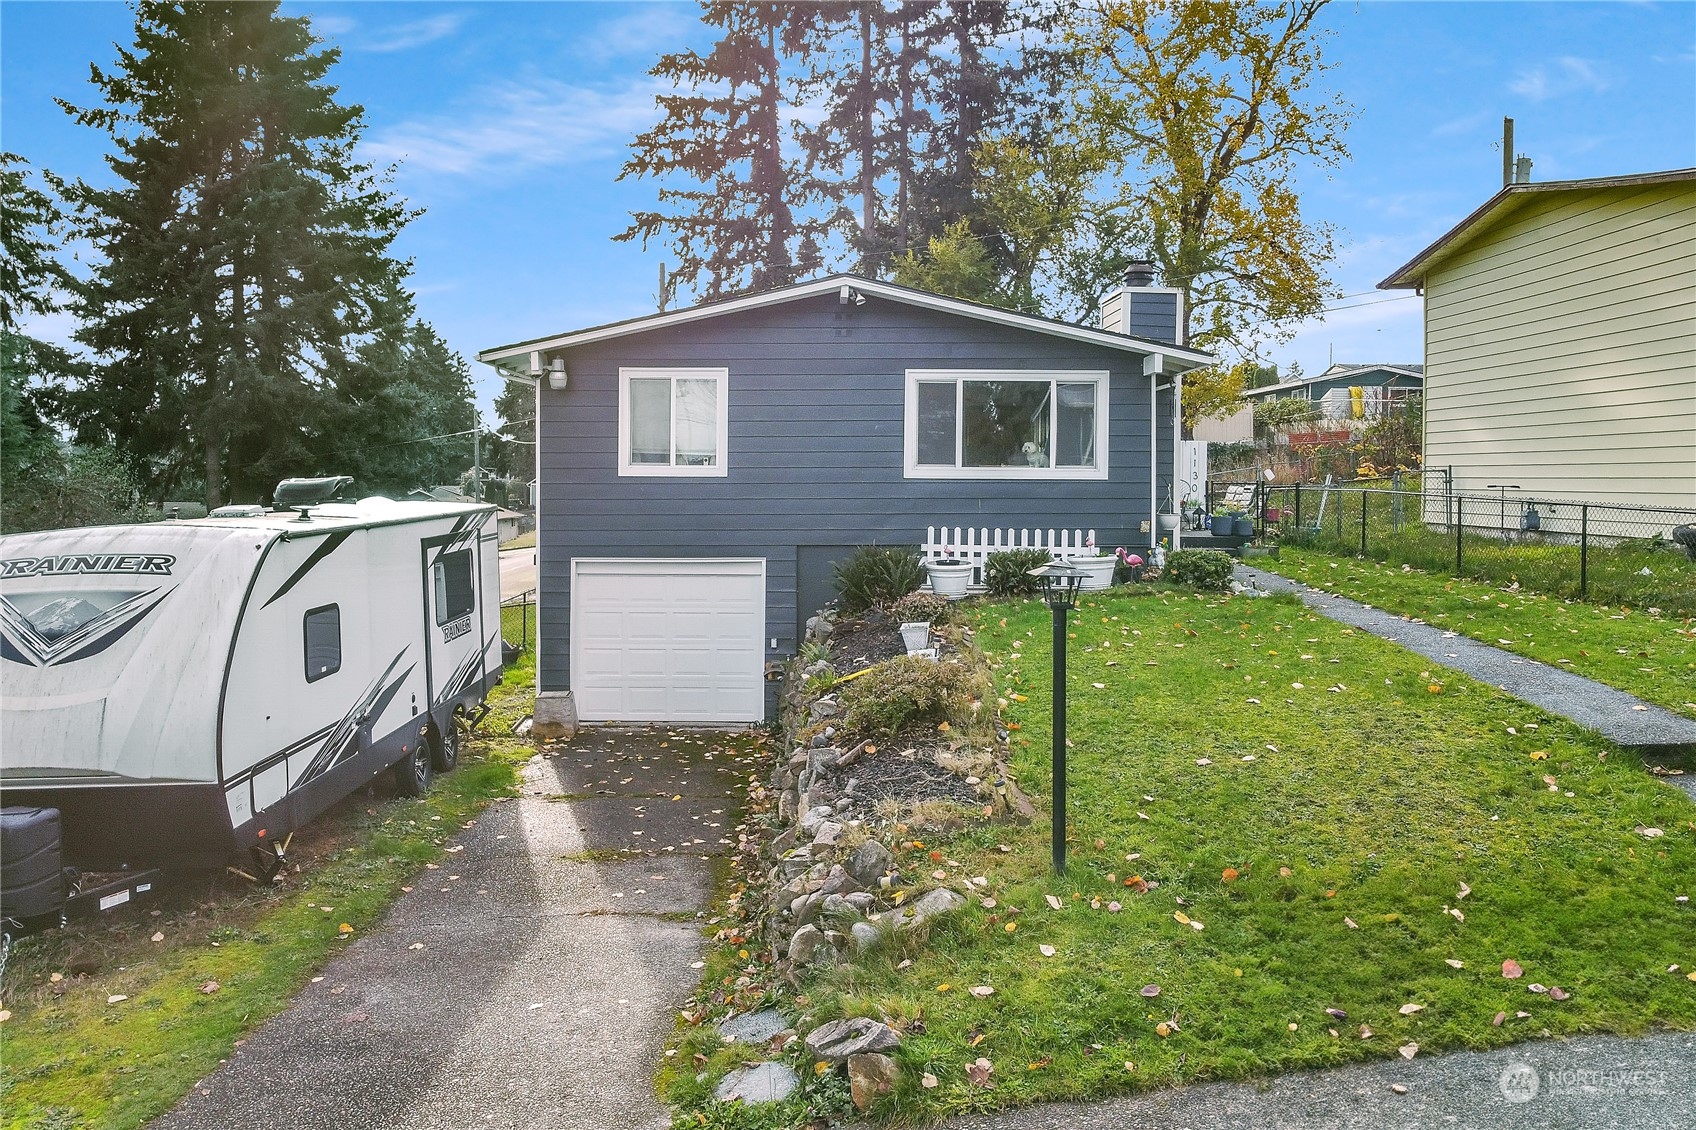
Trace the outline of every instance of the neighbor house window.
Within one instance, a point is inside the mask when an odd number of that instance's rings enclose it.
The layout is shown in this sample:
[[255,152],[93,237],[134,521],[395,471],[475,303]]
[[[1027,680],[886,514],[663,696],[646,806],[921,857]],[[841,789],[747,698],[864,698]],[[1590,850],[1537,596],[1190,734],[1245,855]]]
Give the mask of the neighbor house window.
[[619,393],[619,475],[725,476],[726,472],[727,408],[727,371],[723,369],[621,369]]
[[1107,478],[1108,373],[1095,371],[1073,372],[911,370],[906,374],[906,477],[1037,478]]
[[463,550],[443,555],[433,566],[433,585],[435,620],[438,625],[446,624],[470,613],[475,604],[471,550]]
[[304,616],[303,625],[306,682],[311,683],[335,673],[340,670],[342,648],[338,605],[333,604],[308,610]]

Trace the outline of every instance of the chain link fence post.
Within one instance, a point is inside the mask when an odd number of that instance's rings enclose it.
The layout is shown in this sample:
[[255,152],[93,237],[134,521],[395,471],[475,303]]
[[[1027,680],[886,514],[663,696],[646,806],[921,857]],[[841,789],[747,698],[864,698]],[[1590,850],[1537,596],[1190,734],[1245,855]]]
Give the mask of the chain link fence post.
[[1454,573],[1457,577],[1462,575],[1463,563],[1463,553],[1462,542],[1464,526],[1463,515],[1463,508],[1464,496],[1456,495],[1454,501],[1455,560]]
[[1360,556],[1365,557],[1367,553],[1367,536],[1368,505],[1371,492],[1363,487],[1360,492],[1361,498],[1360,527]]
[[1589,505],[1584,503],[1581,507],[1580,526],[1580,566],[1579,595],[1581,599],[1587,598],[1588,590],[1589,532]]

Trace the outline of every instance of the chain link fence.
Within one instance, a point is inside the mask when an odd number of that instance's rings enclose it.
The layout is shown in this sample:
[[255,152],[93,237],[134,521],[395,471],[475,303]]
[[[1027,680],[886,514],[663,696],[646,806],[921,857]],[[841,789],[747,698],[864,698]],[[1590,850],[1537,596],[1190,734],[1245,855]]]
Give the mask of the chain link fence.
[[500,604],[502,637],[506,644],[516,648],[523,654],[533,649],[536,637],[536,590],[528,590],[524,593],[503,600]]
[[1452,492],[1442,471],[1346,485],[1259,486],[1254,510],[1259,534],[1271,541],[1342,553],[1571,598],[1660,609],[1681,616],[1696,616],[1696,509],[1634,507],[1526,497],[1509,485],[1482,492]]

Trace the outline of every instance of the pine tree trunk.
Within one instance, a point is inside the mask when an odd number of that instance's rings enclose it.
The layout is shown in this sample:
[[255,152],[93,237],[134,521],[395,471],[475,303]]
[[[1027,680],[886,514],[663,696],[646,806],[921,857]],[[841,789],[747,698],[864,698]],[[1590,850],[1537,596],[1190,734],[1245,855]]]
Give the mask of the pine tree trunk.
[[861,43],[861,66],[859,82],[861,120],[860,157],[860,190],[862,198],[862,262],[861,273],[867,277],[877,277],[875,228],[876,212],[874,169],[874,132],[875,120],[872,81],[872,15],[870,5],[862,3],[859,8]]

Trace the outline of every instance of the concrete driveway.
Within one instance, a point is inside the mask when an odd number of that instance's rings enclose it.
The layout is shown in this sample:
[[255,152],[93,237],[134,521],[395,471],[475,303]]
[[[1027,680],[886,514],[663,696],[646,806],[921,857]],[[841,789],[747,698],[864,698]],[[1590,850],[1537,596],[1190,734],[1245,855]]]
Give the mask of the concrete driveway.
[[234,1126],[286,1126],[308,1130],[463,1130],[467,1127],[663,1128],[670,1120],[652,1092],[651,1077],[677,1008],[694,991],[703,939],[697,918],[711,887],[709,859],[729,849],[737,822],[728,798],[746,768],[720,735],[648,729],[588,730],[525,767],[522,797],[493,804],[438,865],[421,872],[380,929],[349,944],[287,1010],[252,1034],[228,1061],[155,1125],[162,1130],[222,1130]]
[[500,554],[500,577],[501,597],[503,601],[538,588],[537,549],[531,549],[503,550]]

